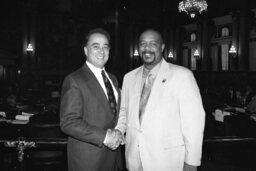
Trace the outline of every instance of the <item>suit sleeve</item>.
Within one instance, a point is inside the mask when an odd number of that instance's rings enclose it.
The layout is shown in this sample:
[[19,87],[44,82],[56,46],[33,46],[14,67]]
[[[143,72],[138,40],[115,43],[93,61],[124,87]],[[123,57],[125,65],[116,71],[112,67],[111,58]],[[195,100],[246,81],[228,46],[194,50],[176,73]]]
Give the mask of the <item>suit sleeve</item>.
[[203,136],[205,120],[205,114],[202,103],[200,92],[195,79],[193,75],[190,71],[188,72],[182,76],[180,76],[181,86],[181,91],[179,95],[180,103],[180,113],[182,128],[183,137],[185,144],[186,152],[185,159],[185,163],[195,166],[199,166],[201,162],[202,148]]
[[123,133],[121,134],[125,134],[126,130],[127,119],[128,101],[129,97],[128,99],[128,85],[126,85],[130,82],[127,81],[127,76],[124,77],[122,88],[121,91],[121,102],[119,114],[118,120],[117,124],[116,129],[120,130]]
[[100,147],[103,146],[103,142],[105,138],[106,134],[106,130],[93,125],[91,125],[82,118],[83,106],[83,99],[80,88],[75,81],[75,80],[68,76],[63,82],[61,98],[60,111],[60,126],[63,132],[72,137],[81,141],[83,141]]

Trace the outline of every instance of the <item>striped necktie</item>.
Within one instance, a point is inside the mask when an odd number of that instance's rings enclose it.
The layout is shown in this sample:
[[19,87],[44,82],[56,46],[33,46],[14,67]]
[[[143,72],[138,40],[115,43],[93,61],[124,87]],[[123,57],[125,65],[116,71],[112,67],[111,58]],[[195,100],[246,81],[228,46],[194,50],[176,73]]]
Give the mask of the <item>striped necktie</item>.
[[104,82],[107,92],[109,104],[113,114],[113,115],[116,120],[117,110],[117,105],[113,89],[111,84],[104,71],[103,69],[101,73],[104,81]]
[[142,121],[145,109],[145,108],[147,104],[148,99],[151,91],[152,83],[153,79],[152,81],[152,75],[150,72],[147,77],[143,86],[141,95],[140,104],[139,119],[141,124],[141,120]]

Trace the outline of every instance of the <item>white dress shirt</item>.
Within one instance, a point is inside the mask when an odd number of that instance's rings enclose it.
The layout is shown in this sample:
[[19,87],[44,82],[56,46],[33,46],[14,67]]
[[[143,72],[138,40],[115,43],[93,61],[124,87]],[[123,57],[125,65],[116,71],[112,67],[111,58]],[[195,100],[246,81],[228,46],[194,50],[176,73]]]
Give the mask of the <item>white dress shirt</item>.
[[108,79],[109,79],[113,89],[116,101],[117,103],[118,99],[118,94],[116,89],[112,82],[112,81],[109,77],[106,71],[105,72],[105,68],[103,68],[101,69],[96,67],[90,63],[91,62],[86,61],[87,66],[88,66],[95,76],[100,84],[107,98],[108,98],[107,92],[102,76],[101,71],[104,70]]

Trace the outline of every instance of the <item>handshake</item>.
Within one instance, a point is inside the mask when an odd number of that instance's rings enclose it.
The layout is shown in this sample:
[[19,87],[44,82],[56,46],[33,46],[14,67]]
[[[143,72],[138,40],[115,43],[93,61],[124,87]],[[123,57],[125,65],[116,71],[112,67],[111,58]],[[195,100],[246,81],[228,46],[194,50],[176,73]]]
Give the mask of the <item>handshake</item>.
[[121,132],[122,131],[120,131],[116,129],[108,129],[107,132],[106,137],[104,143],[104,145],[108,147],[108,148],[112,150],[116,150],[119,146],[119,145],[123,145],[125,144],[124,137]]

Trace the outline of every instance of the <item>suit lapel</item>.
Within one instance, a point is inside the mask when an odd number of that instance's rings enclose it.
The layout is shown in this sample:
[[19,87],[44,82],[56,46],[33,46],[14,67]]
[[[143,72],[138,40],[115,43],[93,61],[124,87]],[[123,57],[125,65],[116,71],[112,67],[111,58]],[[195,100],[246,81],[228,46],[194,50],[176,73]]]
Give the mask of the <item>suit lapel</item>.
[[152,87],[150,96],[153,96],[154,97],[156,93],[158,93],[161,88],[167,80],[167,74],[169,74],[170,73],[168,68],[168,64],[164,61],[166,60],[163,60],[160,67],[157,75],[154,82],[153,87]]
[[170,79],[169,74],[170,74],[169,65],[165,60],[163,60],[160,67],[157,75],[156,76],[153,86],[152,86],[150,95],[148,99],[147,105],[145,110],[145,114],[141,124],[141,127],[145,121],[146,120],[150,118],[150,115],[154,114],[154,112],[152,112],[154,107],[158,100],[158,96],[161,91],[165,85],[165,82],[170,80],[166,80],[169,79]]
[[134,114],[135,125],[138,129],[140,128],[139,115],[139,107],[141,94],[142,86],[142,79],[143,67],[140,67],[137,72],[136,72],[134,76],[134,80],[132,81],[131,82],[132,85],[131,86],[135,88],[132,90],[135,90],[133,95],[132,96],[133,98],[131,99],[131,103],[133,103],[133,108],[131,113]]
[[113,76],[112,75],[108,73],[109,76],[113,84],[116,91],[117,91],[118,97],[117,106],[118,104],[118,111],[119,109],[121,98],[121,93],[117,82],[112,78]]
[[118,95],[117,108],[117,112],[118,110],[117,114],[116,118],[117,116],[116,121],[118,119],[118,115],[120,107],[121,97],[121,93],[117,82],[113,79],[111,74],[108,73],[109,76],[113,84],[115,89],[116,89]]
[[111,110],[109,106],[108,100],[104,92],[104,91],[101,86],[97,79],[87,65],[85,64],[83,68],[84,74],[85,74],[85,78],[88,78],[87,82],[88,81],[87,85],[92,93],[94,95],[95,95],[99,103],[100,104],[104,106],[104,108],[108,110],[108,113],[111,113]]
[[[106,110],[109,115],[110,113],[110,116],[114,116],[112,114],[112,110],[111,110],[107,96],[106,97],[105,93],[97,79],[93,73],[85,63],[84,72],[88,79],[88,86],[93,93],[92,94],[96,96],[97,100]],[[121,98],[121,94],[119,89],[118,84],[112,77],[112,75],[108,73],[109,76],[118,94],[117,111],[119,111]],[[118,113],[117,115],[116,117],[118,117]],[[117,122],[117,118],[115,119]]]

